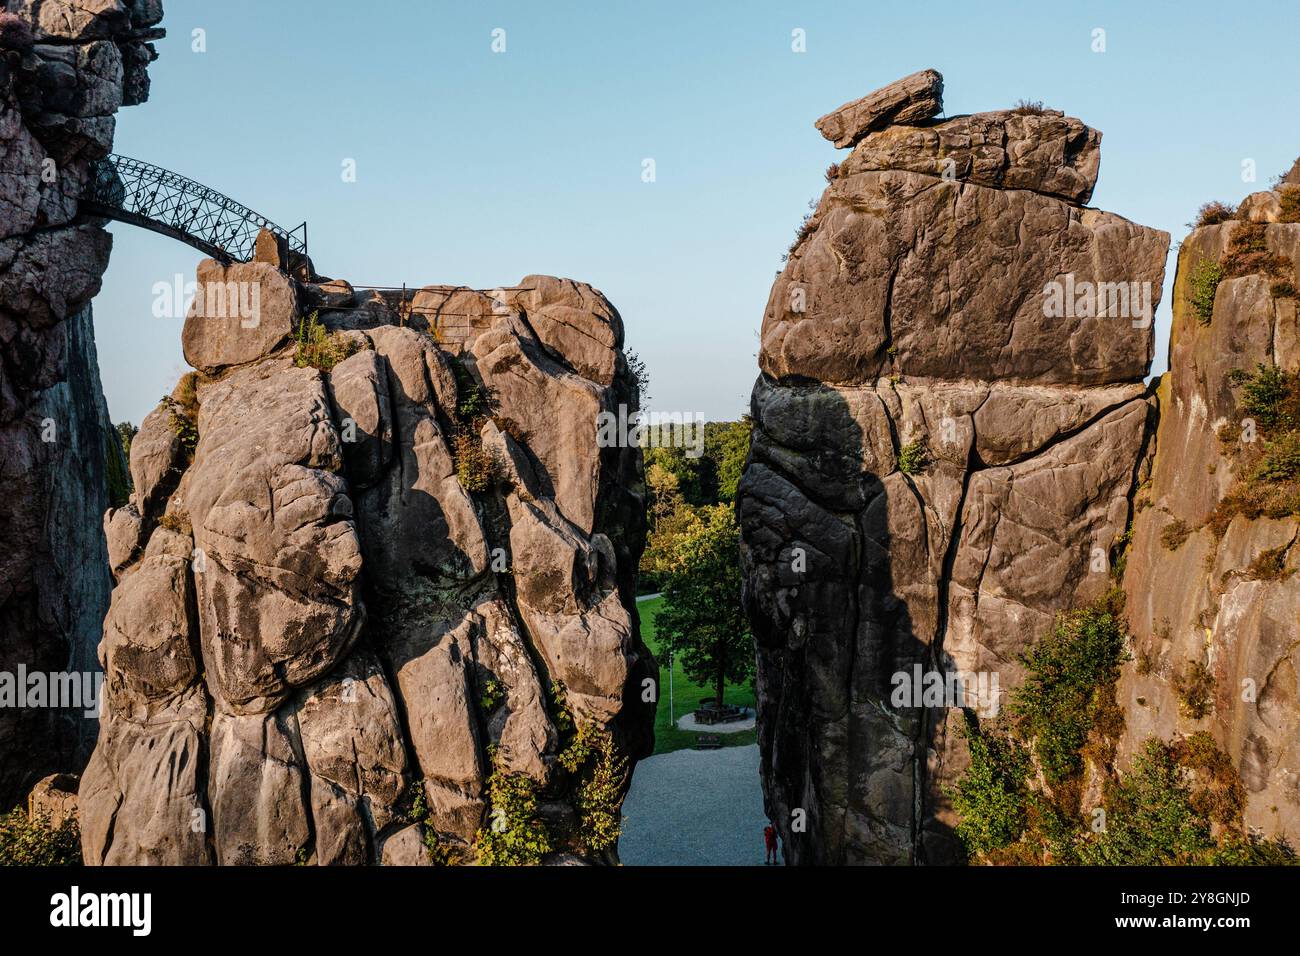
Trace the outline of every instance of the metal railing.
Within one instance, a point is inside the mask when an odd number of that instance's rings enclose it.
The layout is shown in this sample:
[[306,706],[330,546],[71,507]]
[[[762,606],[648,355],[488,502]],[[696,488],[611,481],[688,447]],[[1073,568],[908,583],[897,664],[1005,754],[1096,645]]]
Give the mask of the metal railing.
[[282,237],[291,252],[307,255],[307,222],[289,230],[210,188],[173,172],[136,159],[113,154],[95,162],[91,169],[91,178],[81,198],[81,208],[84,212],[139,226],[184,242],[222,261],[247,261],[252,258],[257,235],[262,228]]

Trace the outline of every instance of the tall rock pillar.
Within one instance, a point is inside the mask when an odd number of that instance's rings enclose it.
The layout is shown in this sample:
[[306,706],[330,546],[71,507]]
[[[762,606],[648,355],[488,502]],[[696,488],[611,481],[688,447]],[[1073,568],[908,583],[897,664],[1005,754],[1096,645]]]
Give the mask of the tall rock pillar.
[[[827,172],[828,187],[800,232],[771,291],[762,326],[761,372],[752,397],[753,441],[739,496],[745,602],[757,641],[760,744],[765,801],[793,863],[937,863],[960,858],[944,789],[961,769],[966,752],[954,732],[964,713],[992,714],[1021,677],[1017,654],[1049,626],[1055,611],[1097,597],[1109,587],[1111,553],[1125,531],[1153,408],[1145,386],[1169,236],[1088,206],[1099,168],[1100,133],[1058,111],[1029,107],[941,119],[942,77],[924,70],[819,119],[822,134],[851,153]],[[936,699],[921,692],[928,674],[947,678],[948,691]]]
[[[124,473],[120,448],[109,424],[98,373],[90,306],[108,262],[111,239],[100,223],[77,218],[77,204],[92,162],[111,152],[116,109],[148,98],[148,67],[163,10],[158,0],[6,0],[0,13],[0,484],[0,672],[12,676],[71,672],[77,679],[91,671],[111,588],[100,517],[110,502],[108,472]],[[94,737],[94,721],[83,708],[59,709],[15,703],[0,709],[0,809],[11,806],[34,780],[50,771],[72,769],[84,761]]]

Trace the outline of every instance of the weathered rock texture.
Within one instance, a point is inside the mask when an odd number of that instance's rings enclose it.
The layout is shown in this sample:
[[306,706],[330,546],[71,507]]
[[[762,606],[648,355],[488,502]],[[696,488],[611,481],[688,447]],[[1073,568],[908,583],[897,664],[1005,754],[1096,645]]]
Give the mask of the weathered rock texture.
[[[1262,426],[1254,448],[1245,442],[1248,415],[1240,407],[1242,392],[1231,383],[1233,371],[1254,372],[1261,363],[1295,374],[1300,368],[1300,333],[1294,289],[1300,286],[1300,223],[1277,223],[1278,193],[1248,196],[1236,215],[1255,221],[1275,274],[1250,267],[1219,282],[1208,322],[1200,321],[1191,303],[1193,274],[1204,260],[1220,262],[1241,222],[1231,221],[1195,229],[1180,247],[1174,293],[1169,368],[1158,389],[1160,417],[1149,481],[1140,489],[1125,580],[1135,660],[1123,670],[1119,698],[1128,712],[1120,756],[1127,759],[1150,735],[1166,739],[1200,730],[1209,731],[1236,765],[1247,794],[1245,823],[1269,836],[1300,835],[1300,573],[1300,519],[1233,516],[1220,537],[1205,521],[1240,480],[1249,478],[1264,437]],[[1204,693],[1191,693],[1190,679],[1201,666],[1213,681]]]
[[[89,303],[107,266],[111,239],[100,223],[77,220],[77,201],[92,162],[110,152],[117,108],[144,101],[148,91],[147,68],[162,8],[149,0],[6,0],[0,42],[0,488],[0,671],[56,672],[94,670],[94,650],[111,588],[98,518],[109,502],[105,472],[122,466],[100,387]],[[36,779],[54,770],[76,769],[94,740],[94,723],[77,710],[0,709],[0,808],[12,805]]]
[[[272,261],[200,266],[200,280],[259,289],[260,316],[189,315],[183,337],[187,360],[199,369],[142,426],[132,448],[133,500],[105,517],[116,586],[101,645],[108,713],[80,790],[84,856],[88,863],[424,863],[432,842],[468,861],[490,810],[485,782],[493,769],[531,779],[555,847],[596,861],[612,854],[583,851],[572,775],[556,757],[575,727],[610,734],[620,753],[635,760],[652,748],[653,703],[643,703],[643,682],[658,672],[639,636],[633,584],[644,535],[640,450],[596,447],[597,414],[636,402],[617,313],[598,291],[579,283],[535,275],[493,294],[449,286],[423,288],[405,301],[331,281],[298,283]],[[346,357],[324,369],[298,362],[294,332],[305,314],[317,315]],[[483,488],[463,475],[475,454],[494,462]],[[187,448],[184,419],[197,425],[197,443]]]
[[[1084,205],[1096,181],[1100,133],[1056,112],[1005,111],[936,120],[938,80],[925,87],[923,112],[896,112],[894,125],[856,121],[828,138],[857,144],[833,176],[774,284],[762,325],[761,374],[752,398],[753,444],[738,497],[746,603],[757,641],[760,740],[765,801],[793,863],[948,862],[959,858],[944,788],[962,768],[966,748],[955,733],[962,709],[892,704],[893,675],[929,671],[997,674],[998,692],[967,689],[966,706],[989,712],[1021,678],[1017,654],[1050,625],[1054,612],[1100,595],[1109,585],[1109,551],[1125,531],[1154,412],[1143,382],[1152,354],[1151,315],[1159,298],[1169,236]],[[1108,301],[1091,312],[1082,299],[1062,315],[1047,302],[1055,282],[1074,300],[1091,283],[1124,283],[1150,293],[1149,312]],[[914,76],[862,102],[913,102]]]

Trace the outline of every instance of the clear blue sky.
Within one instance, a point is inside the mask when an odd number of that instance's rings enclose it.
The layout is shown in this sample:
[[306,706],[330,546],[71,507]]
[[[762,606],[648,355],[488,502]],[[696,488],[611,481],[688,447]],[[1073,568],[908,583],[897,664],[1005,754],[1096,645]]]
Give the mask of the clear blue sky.
[[[192,176],[289,227],[309,221],[311,254],[320,272],[364,284],[456,283],[491,288],[533,272],[580,278],[605,291],[625,319],[628,343],[649,364],[654,408],[732,419],[745,410],[756,370],[757,330],[773,276],[810,199],[821,193],[823,169],[840,154],[812,128],[818,115],[912,71],[932,66],[945,74],[948,115],[1004,108],[1021,98],[1042,100],[1104,131],[1103,162],[1093,204],[1182,237],[1199,203],[1213,197],[1235,202],[1290,166],[1300,149],[1295,103],[1295,44],[1300,17],[1292,3],[930,3],[472,2],[301,0],[169,0],[150,102],[119,113],[117,150]],[[112,416],[138,422],[183,371],[179,319],[152,318],[153,284],[181,273],[190,280],[200,255],[171,240],[115,223],[113,258],[95,307],[101,363]],[[1163,369],[1169,319],[1167,293],[1157,321],[1157,372]],[[1242,183],[1244,158],[1257,162],[1259,182]],[[793,29],[806,30],[807,53],[791,52]],[[1106,53],[1090,50],[1095,27],[1106,29]],[[493,54],[491,32],[506,30],[506,53]],[[206,30],[206,53],[191,52],[195,28]],[[342,182],[342,162],[356,160],[357,182]],[[657,182],[643,183],[641,163],[656,161]]]

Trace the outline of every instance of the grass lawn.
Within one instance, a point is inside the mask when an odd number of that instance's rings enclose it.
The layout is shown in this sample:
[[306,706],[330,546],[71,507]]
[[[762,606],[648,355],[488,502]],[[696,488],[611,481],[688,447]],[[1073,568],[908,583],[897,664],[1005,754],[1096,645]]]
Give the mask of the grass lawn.
[[[698,732],[679,730],[672,722],[669,712],[669,674],[666,665],[666,655],[661,652],[654,625],[654,616],[663,603],[662,596],[637,603],[643,638],[654,654],[660,665],[659,699],[656,713],[655,730],[655,754],[665,753],[694,747]],[[673,700],[673,716],[677,718],[698,707],[700,700],[713,696],[713,688],[696,684],[686,677],[679,661],[674,663],[672,678]],[[747,682],[741,685],[727,685],[724,698],[727,703],[754,708],[755,702],[752,684]],[[756,730],[719,734],[723,746],[745,746],[756,742]]]

